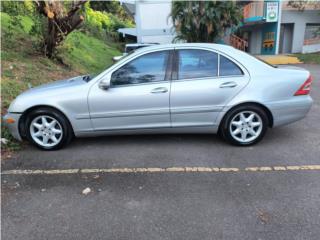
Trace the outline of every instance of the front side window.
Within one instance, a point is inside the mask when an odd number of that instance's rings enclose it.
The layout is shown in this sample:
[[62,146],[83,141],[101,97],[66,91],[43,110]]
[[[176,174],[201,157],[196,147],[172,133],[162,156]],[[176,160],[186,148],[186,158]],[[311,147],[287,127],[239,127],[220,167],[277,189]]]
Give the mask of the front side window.
[[241,69],[233,62],[227,58],[221,55],[220,56],[220,64],[219,75],[222,76],[230,76],[243,75],[243,73]]
[[212,77],[216,77],[218,72],[218,54],[210,51],[202,50],[197,50],[194,49],[190,50],[178,50],[179,59],[178,74],[178,79],[190,79],[195,78]]
[[111,79],[111,85],[114,86],[134,84],[148,83],[161,81],[165,81],[166,69],[169,55],[169,51],[162,51],[146,54],[135,59],[125,65],[121,67],[112,74]]

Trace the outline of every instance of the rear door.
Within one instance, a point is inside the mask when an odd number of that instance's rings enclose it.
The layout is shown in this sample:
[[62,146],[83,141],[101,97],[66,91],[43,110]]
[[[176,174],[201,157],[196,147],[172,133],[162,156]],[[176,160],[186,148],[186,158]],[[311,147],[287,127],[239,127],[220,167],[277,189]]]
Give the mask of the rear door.
[[170,101],[171,123],[173,127],[196,126],[211,126],[216,124],[216,119],[219,113],[224,107],[249,81],[249,75],[232,59],[211,50],[203,49],[184,49],[175,49],[175,64],[172,77]]

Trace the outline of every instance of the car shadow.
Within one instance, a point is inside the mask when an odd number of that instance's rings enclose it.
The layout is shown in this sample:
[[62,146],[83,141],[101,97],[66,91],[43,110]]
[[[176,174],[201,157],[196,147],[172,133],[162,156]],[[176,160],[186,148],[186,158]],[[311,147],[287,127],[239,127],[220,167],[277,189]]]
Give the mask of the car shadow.
[[71,148],[75,148],[82,147],[84,144],[87,145],[103,146],[117,144],[126,144],[124,145],[131,144],[135,145],[142,144],[151,144],[149,143],[155,144],[159,143],[172,144],[181,142],[182,143],[192,143],[190,144],[199,143],[197,144],[205,143],[209,143],[221,145],[228,145],[225,141],[217,135],[213,134],[156,134],[140,135],[119,135],[115,136],[115,135],[95,137],[75,138],[68,147]]

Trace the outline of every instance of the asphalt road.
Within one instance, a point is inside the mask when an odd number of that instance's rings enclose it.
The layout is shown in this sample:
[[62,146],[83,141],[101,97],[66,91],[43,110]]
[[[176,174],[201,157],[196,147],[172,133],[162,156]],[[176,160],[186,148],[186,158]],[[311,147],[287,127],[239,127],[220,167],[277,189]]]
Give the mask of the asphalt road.
[[[2,175],[2,239],[190,239],[320,239],[320,170],[273,171],[243,171],[248,167],[289,166],[320,165],[320,65],[299,65],[310,70],[314,77],[312,95],[314,102],[312,109],[305,119],[287,126],[270,130],[263,141],[256,146],[243,148],[231,146],[213,135],[157,135],[106,137],[76,140],[65,149],[54,152],[42,152],[27,144],[24,150],[2,163],[2,171],[17,169],[49,170],[60,169],[85,169],[138,168],[198,167],[238,168],[239,172],[174,172],[116,173],[16,175]],[[87,195],[82,195],[82,189],[90,187],[92,192]]]

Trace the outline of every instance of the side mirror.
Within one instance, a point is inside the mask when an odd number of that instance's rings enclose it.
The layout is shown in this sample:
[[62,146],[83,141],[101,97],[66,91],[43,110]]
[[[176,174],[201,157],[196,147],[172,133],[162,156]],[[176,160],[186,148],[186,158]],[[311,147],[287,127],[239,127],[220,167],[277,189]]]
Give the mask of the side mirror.
[[99,84],[99,88],[103,90],[108,90],[110,86],[110,82],[108,81],[101,81]]

